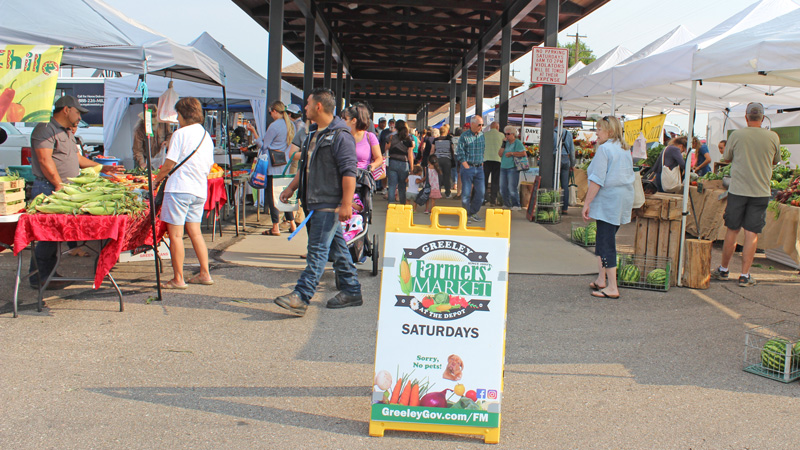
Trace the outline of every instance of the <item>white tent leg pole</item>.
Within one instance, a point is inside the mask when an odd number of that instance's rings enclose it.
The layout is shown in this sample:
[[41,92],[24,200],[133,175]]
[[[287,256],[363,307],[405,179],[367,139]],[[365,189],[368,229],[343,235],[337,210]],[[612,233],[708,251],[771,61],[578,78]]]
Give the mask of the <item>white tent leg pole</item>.
[[520,134],[520,139],[524,146],[525,142],[525,109],[527,105],[523,104],[522,114],[522,118]]
[[611,106],[611,116],[615,116],[616,107],[615,102],[615,93],[612,89]]
[[692,85],[690,105],[690,110],[688,128],[689,150],[686,157],[687,166],[684,178],[681,225],[680,244],[678,258],[678,273],[677,286],[682,287],[682,276],[684,264],[684,251],[685,243],[686,221],[688,213],[688,205],[691,167],[690,162],[695,150],[690,147],[691,140],[694,134],[694,124],[696,112],[697,84],[697,80],[693,80]]

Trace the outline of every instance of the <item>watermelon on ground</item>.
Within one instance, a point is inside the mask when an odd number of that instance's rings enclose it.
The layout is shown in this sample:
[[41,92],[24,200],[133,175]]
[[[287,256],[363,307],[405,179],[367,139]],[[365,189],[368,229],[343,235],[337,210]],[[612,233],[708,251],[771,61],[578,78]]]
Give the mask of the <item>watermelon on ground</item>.
[[658,286],[664,286],[666,282],[667,275],[664,269],[657,268],[651,271],[647,274],[646,279],[647,284]]
[[[785,368],[785,361],[786,347],[789,341],[781,338],[775,338],[766,342],[762,350],[761,357],[763,367],[769,370],[783,373]],[[792,350],[791,363],[791,370],[794,371],[800,368],[800,341],[794,345]]]
[[539,193],[539,200],[538,198],[539,203],[546,204],[552,203],[551,196],[549,191],[543,191]]
[[638,267],[634,265],[627,265],[623,267],[621,275],[619,277],[620,281],[627,283],[635,283],[639,281],[640,277],[640,271]]
[[584,238],[586,230],[585,227],[577,227],[573,229],[572,233],[572,237],[573,241],[581,243],[584,243]]
[[544,222],[548,220],[548,212],[545,210],[539,210],[537,213],[536,217],[536,221],[539,222]]
[[587,226],[586,233],[586,244],[589,245],[594,245],[596,242],[596,229],[589,229]]

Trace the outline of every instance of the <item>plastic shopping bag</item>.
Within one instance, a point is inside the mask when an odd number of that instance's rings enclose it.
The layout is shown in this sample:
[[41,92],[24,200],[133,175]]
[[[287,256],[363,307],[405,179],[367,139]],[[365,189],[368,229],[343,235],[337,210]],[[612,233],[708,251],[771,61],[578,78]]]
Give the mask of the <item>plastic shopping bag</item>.
[[278,211],[285,212],[291,212],[299,210],[299,204],[297,198],[297,191],[292,195],[287,203],[280,202],[280,198],[281,192],[290,184],[294,177],[293,175],[274,175],[272,178],[273,203]]
[[158,120],[161,122],[177,124],[177,112],[175,109],[175,105],[180,98],[176,91],[174,90],[172,81],[170,81],[168,89],[159,97],[158,104]]
[[632,157],[634,160],[645,159],[647,158],[647,143],[643,133],[640,132],[639,136],[636,139],[632,147]]
[[258,189],[265,189],[266,187],[269,163],[269,158],[266,153],[262,153],[254,160],[249,180],[248,181],[251,187]]

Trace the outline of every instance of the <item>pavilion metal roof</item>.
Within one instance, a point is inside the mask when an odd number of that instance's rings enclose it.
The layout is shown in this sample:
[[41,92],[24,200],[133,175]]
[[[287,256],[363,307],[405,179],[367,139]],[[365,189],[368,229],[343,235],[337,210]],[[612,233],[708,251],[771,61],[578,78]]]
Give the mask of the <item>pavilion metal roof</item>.
[[[501,69],[501,34],[505,18],[512,24],[511,62],[544,41],[545,0],[284,0],[283,45],[303,62],[313,60],[315,72],[322,72],[326,41],[332,44],[334,78],[340,64],[344,64],[344,72],[352,75],[353,81],[351,92],[355,98],[365,98],[378,110],[390,112],[414,112],[420,103],[428,102],[434,110],[447,100],[450,79],[459,78],[463,64],[467,65],[469,82],[477,78],[476,62],[480,51],[485,51],[485,74],[493,74]],[[560,0],[559,29],[565,29],[610,0]],[[269,31],[269,2],[265,0],[232,0],[265,29]],[[316,41],[313,55],[305,55],[306,14],[316,11]],[[395,93],[389,91],[393,85]]]

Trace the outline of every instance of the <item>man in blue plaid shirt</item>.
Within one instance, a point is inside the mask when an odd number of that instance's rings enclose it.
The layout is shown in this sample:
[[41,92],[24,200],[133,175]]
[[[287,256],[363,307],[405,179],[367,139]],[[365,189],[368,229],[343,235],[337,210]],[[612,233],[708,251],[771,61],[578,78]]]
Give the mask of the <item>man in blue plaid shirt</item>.
[[469,128],[460,135],[456,151],[456,158],[461,165],[462,201],[462,207],[466,210],[469,217],[467,222],[475,222],[480,220],[477,215],[480,210],[485,193],[485,184],[484,173],[482,168],[485,148],[485,140],[482,132],[483,120],[481,116],[476,114],[471,119]]

